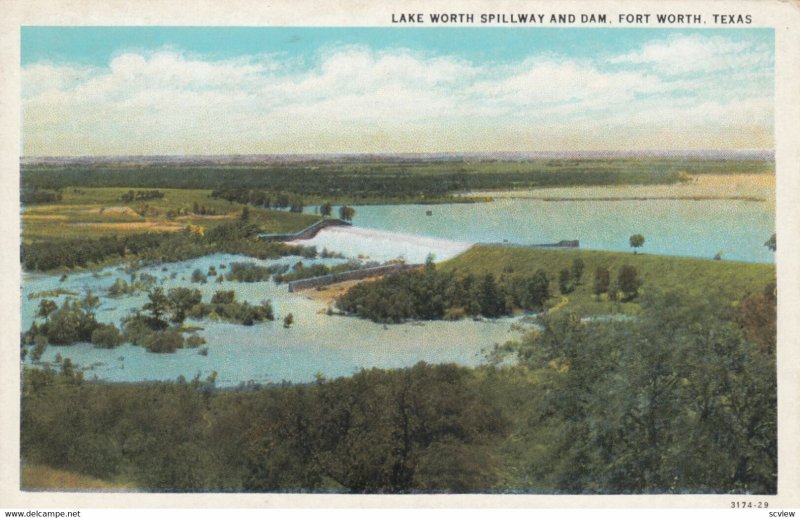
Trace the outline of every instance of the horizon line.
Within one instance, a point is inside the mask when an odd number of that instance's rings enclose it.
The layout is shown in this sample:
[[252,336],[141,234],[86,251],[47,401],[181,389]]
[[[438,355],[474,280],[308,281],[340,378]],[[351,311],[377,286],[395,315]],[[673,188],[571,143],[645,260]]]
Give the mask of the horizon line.
[[364,157],[455,158],[467,157],[484,158],[498,157],[539,158],[580,158],[626,156],[697,157],[707,155],[722,156],[728,154],[741,156],[746,155],[761,155],[760,158],[774,158],[775,148],[704,148],[702,149],[657,149],[635,150],[581,150],[547,151],[471,151],[393,152],[376,151],[301,153],[290,152],[280,153],[220,153],[198,154],[147,154],[125,155],[45,155],[19,156],[21,162],[34,161],[63,160],[116,160],[191,159],[229,159],[244,158],[248,159],[269,158],[291,158],[300,159],[334,157],[338,158],[355,157]]

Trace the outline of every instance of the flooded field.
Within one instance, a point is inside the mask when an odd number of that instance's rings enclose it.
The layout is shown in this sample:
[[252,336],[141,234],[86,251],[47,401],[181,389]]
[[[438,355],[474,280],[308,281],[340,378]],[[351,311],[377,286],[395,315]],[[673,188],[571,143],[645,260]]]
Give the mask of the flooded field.
[[[411,323],[387,326],[356,318],[328,314],[326,300],[312,300],[301,294],[289,293],[285,284],[277,285],[273,281],[246,283],[228,281],[200,283],[189,282],[192,272],[197,269],[205,272],[212,266],[224,274],[223,266],[235,262],[255,263],[263,266],[280,263],[292,264],[300,258],[261,261],[246,257],[217,254],[193,260],[142,268],[136,274],[154,275],[163,289],[184,286],[200,289],[206,303],[217,289],[236,290],[236,299],[254,304],[270,299],[276,314],[276,321],[247,326],[209,320],[186,320],[185,325],[200,327],[198,334],[206,340],[207,355],[200,354],[201,349],[180,349],[172,354],[154,354],[142,347],[126,344],[113,349],[100,349],[89,343],[48,347],[39,364],[57,366],[55,357],[70,358],[86,378],[118,382],[188,379],[198,376],[203,379],[216,372],[218,386],[235,386],[246,383],[310,382],[319,374],[330,378],[350,375],[365,367],[402,368],[423,361],[430,363],[455,363],[471,366],[483,363],[483,351],[520,335],[511,328],[514,318],[477,321]],[[119,266],[92,273],[71,274],[63,282],[58,275],[25,275],[22,292],[22,327],[27,330],[33,320],[40,297],[43,293],[60,304],[67,297],[82,297],[89,289],[101,299],[96,313],[98,321],[121,326],[121,321],[148,301],[145,292],[114,298],[107,295],[108,288],[118,279],[129,279],[129,273]],[[281,319],[291,311],[295,322],[289,329],[282,326]],[[334,264],[345,259],[303,260],[305,264],[316,262]]]

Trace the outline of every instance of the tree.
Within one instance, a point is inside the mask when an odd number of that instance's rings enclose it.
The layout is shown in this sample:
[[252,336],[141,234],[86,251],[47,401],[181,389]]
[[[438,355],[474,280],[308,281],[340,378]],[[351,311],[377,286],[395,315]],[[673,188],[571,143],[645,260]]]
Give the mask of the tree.
[[292,313],[288,313],[285,317],[283,323],[283,327],[285,328],[289,328],[294,322],[294,318]]
[[342,205],[339,209],[339,216],[341,220],[347,221],[351,221],[355,214],[355,210],[351,207]]
[[608,292],[610,285],[610,273],[608,267],[597,267],[594,279],[593,292],[596,297],[604,293]]
[[635,267],[628,265],[623,265],[618,272],[617,285],[618,291],[622,292],[624,296],[624,300],[628,301],[634,299],[638,294],[638,290],[641,284],[641,280],[638,276],[638,272]]
[[143,305],[143,310],[150,312],[153,321],[157,326],[166,327],[166,322],[163,321],[162,317],[170,308],[169,300],[161,287],[157,287],[148,292],[148,297],[149,301]]
[[775,252],[777,247],[776,246],[776,235],[774,232],[771,237],[763,244],[772,251]]
[[550,296],[549,279],[546,272],[540,269],[527,281],[527,291],[528,298],[527,305],[528,305],[527,309],[533,309],[537,310],[543,308],[546,301]]
[[644,245],[645,240],[644,236],[640,234],[633,234],[629,240],[630,246],[634,248],[634,254],[637,253],[636,249]]
[[480,285],[479,292],[478,301],[480,305],[481,312],[484,316],[492,318],[500,316],[505,312],[505,303],[499,291],[493,274],[487,273]]
[[172,312],[171,320],[177,323],[181,323],[185,320],[187,312],[202,301],[202,296],[200,290],[181,287],[169,289],[168,297]]
[[43,317],[47,323],[49,317],[57,308],[57,304],[53,301],[49,299],[44,299],[40,301],[38,309],[37,316]]
[[585,266],[584,261],[580,257],[576,257],[572,262],[571,273],[573,280],[574,284],[578,285],[581,284],[581,280]]
[[320,212],[322,216],[328,217],[331,215],[332,211],[332,206],[330,202],[326,202],[320,206]]
[[85,311],[89,315],[94,315],[95,309],[99,306],[100,302],[99,297],[95,296],[91,291],[87,291],[84,297],[81,301],[81,305]]
[[742,328],[746,337],[757,345],[760,351],[773,355],[776,349],[777,333],[777,304],[776,283],[770,283],[764,289],[762,293],[747,296],[741,301],[736,310],[736,320]]
[[571,280],[571,273],[569,269],[565,268],[560,271],[559,276],[559,288],[562,295],[569,293],[574,290]]
[[249,207],[245,206],[242,209],[241,213],[240,218],[241,221],[245,222],[249,221],[250,215]]

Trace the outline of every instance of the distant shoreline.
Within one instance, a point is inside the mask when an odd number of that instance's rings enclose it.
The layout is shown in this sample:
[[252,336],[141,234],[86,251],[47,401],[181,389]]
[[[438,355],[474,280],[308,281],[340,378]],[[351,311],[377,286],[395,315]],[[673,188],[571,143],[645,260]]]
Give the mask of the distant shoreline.
[[644,201],[661,200],[694,201],[725,200],[757,202],[767,202],[766,198],[754,196],[654,196],[622,196],[600,197],[557,197],[535,196],[521,195],[517,196],[513,195],[503,196],[506,199],[521,199],[538,200],[551,202],[590,201]]

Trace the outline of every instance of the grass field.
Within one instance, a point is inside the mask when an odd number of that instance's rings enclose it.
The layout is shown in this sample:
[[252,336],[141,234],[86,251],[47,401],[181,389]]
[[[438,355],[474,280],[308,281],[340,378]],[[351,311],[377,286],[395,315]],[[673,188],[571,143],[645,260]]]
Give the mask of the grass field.
[[[477,245],[460,255],[439,265],[443,270],[477,274],[493,273],[496,277],[516,275],[530,276],[539,269],[546,270],[550,279],[552,297],[548,305],[558,311],[574,311],[582,315],[635,314],[639,311],[639,301],[651,291],[678,291],[697,297],[717,293],[725,300],[737,301],[747,293],[760,292],[769,283],[775,280],[775,265],[700,259],[680,257],[587,250],[521,248],[485,245]],[[593,295],[592,290],[595,270],[599,267],[609,267],[613,283],[620,267],[626,264],[636,267],[642,280],[639,297],[630,302],[609,301],[605,295],[598,298]],[[558,291],[558,276],[561,269],[570,267],[575,257],[580,257],[585,264],[582,282],[574,291],[563,296]]]
[[[21,217],[23,239],[27,242],[58,237],[95,237],[150,232],[179,231],[189,226],[200,227],[206,230],[238,218],[244,205],[210,197],[210,191],[197,189],[159,189],[164,194],[163,198],[123,202],[121,197],[131,189],[125,188],[67,188],[62,191],[63,198],[59,203],[24,206]],[[318,219],[312,215],[283,212],[249,207],[250,221],[260,226],[264,232],[280,233],[301,230]],[[194,213],[195,204],[203,209],[204,215]]]

